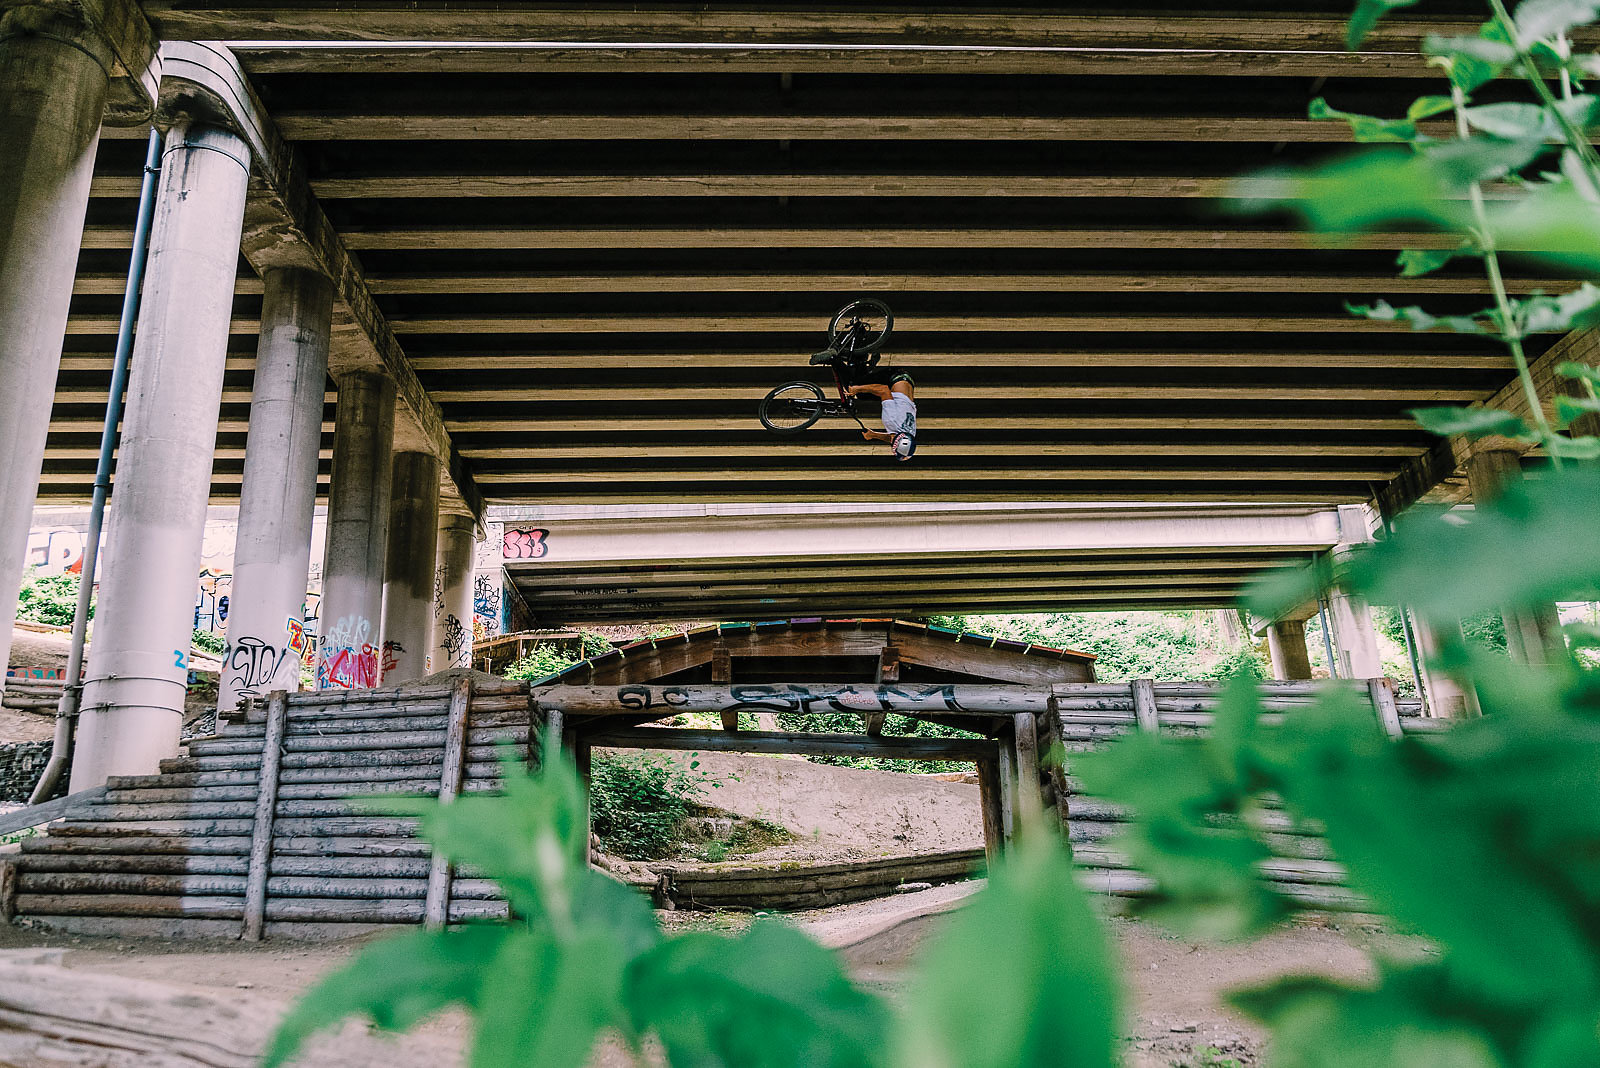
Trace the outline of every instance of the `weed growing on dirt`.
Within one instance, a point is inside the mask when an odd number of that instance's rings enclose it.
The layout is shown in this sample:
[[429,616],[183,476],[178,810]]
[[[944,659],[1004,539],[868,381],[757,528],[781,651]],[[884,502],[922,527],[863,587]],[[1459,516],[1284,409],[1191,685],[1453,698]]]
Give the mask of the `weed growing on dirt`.
[[606,852],[628,859],[660,859],[674,854],[685,839],[684,823],[707,790],[721,787],[722,783],[699,770],[699,762],[691,756],[685,764],[664,756],[650,754],[597,754],[592,763],[590,793],[594,834],[598,836]]

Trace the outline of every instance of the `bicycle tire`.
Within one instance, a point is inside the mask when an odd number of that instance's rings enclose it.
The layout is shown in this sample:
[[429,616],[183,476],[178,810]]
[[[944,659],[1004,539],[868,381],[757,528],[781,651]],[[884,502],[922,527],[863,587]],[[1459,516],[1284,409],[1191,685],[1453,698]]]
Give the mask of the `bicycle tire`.
[[851,302],[835,313],[830,323],[828,333],[831,345],[838,340],[841,324],[851,319],[869,316],[883,319],[883,327],[876,337],[861,345],[855,346],[852,351],[859,356],[874,353],[883,346],[892,332],[894,319],[891,309],[883,301],[872,298],[865,298]]
[[[826,402],[822,389],[811,381],[792,381],[773,388],[760,403],[758,415],[763,426],[771,432],[782,435],[797,434],[815,424],[824,414]],[[783,395],[792,391],[792,396]]]

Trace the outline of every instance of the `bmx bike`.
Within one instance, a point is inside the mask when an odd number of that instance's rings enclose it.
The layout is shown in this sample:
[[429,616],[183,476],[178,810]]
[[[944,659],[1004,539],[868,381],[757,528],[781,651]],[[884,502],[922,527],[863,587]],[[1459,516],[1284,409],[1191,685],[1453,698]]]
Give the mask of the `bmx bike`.
[[784,383],[772,389],[760,403],[759,420],[766,429],[776,434],[787,435],[804,431],[826,416],[845,416],[856,419],[856,399],[846,391],[868,370],[878,363],[881,348],[893,330],[893,314],[884,302],[873,298],[853,301],[835,313],[829,325],[829,347],[812,356],[812,363],[829,366],[833,375],[838,399],[831,399],[822,387],[812,381],[800,380]]

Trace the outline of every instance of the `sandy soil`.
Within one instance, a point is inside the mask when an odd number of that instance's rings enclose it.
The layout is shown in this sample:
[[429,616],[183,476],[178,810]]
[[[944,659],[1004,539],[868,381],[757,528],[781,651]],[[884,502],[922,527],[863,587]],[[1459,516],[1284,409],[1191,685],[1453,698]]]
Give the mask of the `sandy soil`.
[[[1297,924],[1253,944],[1221,946],[1187,941],[1143,921],[1110,916],[1107,921],[1128,985],[1125,1061],[1132,1068],[1196,1065],[1207,1048],[1247,1066],[1259,1064],[1264,1041],[1260,1030],[1224,1005],[1225,992],[1282,975],[1312,973],[1359,980],[1370,973],[1369,953],[1415,951],[1399,939],[1368,928]],[[66,948],[66,967],[220,991],[232,989],[286,1003],[377,935],[334,943],[255,945],[59,936],[22,928],[0,928],[0,950],[47,945]],[[902,994],[917,953],[967,895],[981,888],[981,881],[791,915],[816,939],[838,950],[857,981],[895,1001]],[[669,930],[708,929],[736,932],[752,921],[748,913],[659,913]],[[468,1030],[464,1017],[453,1013],[428,1022],[425,1032],[464,1041]],[[626,1062],[610,1054],[602,1054],[596,1065]]]
[[[765,756],[708,753],[695,756],[701,771],[723,785],[705,790],[702,803],[739,817],[771,821],[788,829],[796,840],[749,856],[758,859],[861,859],[889,854],[979,848],[983,845],[977,786],[911,774],[861,770]],[[688,753],[656,753],[682,762]]]

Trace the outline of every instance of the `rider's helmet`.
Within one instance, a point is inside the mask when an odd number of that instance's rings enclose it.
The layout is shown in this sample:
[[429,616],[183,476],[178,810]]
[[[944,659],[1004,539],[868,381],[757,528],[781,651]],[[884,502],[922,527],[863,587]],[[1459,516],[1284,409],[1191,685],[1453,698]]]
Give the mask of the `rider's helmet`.
[[892,447],[897,459],[901,461],[909,460],[914,454],[916,450],[916,441],[913,435],[902,432],[895,435],[892,442]]

